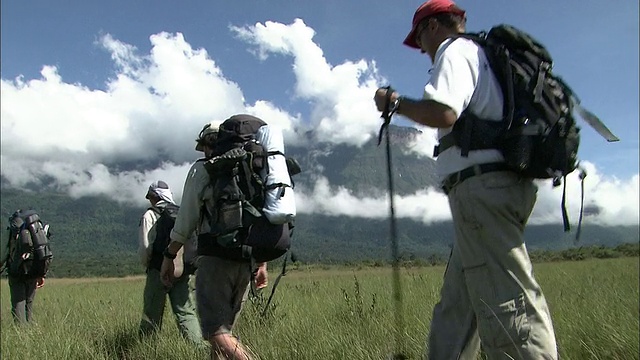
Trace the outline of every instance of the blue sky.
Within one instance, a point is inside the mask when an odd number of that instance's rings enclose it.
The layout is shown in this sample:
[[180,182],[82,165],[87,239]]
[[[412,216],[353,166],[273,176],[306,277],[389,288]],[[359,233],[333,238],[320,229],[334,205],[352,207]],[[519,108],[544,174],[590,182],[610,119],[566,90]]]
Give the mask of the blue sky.
[[[51,161],[50,175],[74,196],[105,191],[133,177],[138,183],[130,189],[137,192],[148,178],[169,173],[179,180],[188,162],[197,155],[190,148],[182,150],[206,121],[242,110],[272,117],[284,128],[288,141],[296,142],[295,132],[306,127],[317,129],[331,141],[360,144],[375,134],[379,121],[371,100],[375,86],[390,84],[405,95],[418,97],[426,80],[430,62],[427,56],[401,45],[410,28],[412,15],[422,1],[232,1],[23,1],[11,0],[1,2],[2,152],[3,176],[13,169],[6,156],[11,153],[12,135],[28,123],[41,123],[59,140],[36,144],[32,154],[23,154],[36,163],[44,158]],[[571,85],[586,107],[594,112],[622,139],[619,143],[608,143],[584,124],[580,157],[594,169],[598,185],[630,190],[635,194],[630,217],[638,219],[638,2],[630,0],[607,2],[587,0],[549,1],[466,0],[457,3],[468,11],[468,31],[487,29],[497,23],[508,23],[524,29],[546,45],[555,59],[554,69]],[[162,166],[127,176],[111,172],[109,165],[122,160],[158,159],[164,154],[168,159]],[[21,171],[9,181],[17,187],[33,178],[36,171]],[[104,141],[80,141],[99,132]],[[148,145],[161,140],[170,143],[163,149]],[[145,147],[130,143],[140,138]],[[76,174],[70,179],[60,172]],[[397,118],[398,124],[410,124]]]

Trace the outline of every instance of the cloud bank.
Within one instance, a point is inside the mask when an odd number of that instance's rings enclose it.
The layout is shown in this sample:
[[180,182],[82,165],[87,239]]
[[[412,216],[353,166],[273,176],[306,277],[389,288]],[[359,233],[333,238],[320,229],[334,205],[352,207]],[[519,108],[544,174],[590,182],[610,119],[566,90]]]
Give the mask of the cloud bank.
[[[29,185],[44,184],[74,197],[104,195],[121,202],[144,206],[144,191],[151,181],[163,179],[171,185],[179,201],[188,167],[200,155],[193,149],[195,137],[205,122],[222,120],[235,113],[250,113],[282,126],[287,144],[303,144],[307,131],[313,129],[314,141],[360,146],[377,134],[380,119],[372,100],[374,90],[385,80],[372,60],[345,61],[336,65],[329,63],[322,50],[313,40],[315,32],[298,18],[290,24],[268,22],[242,27],[231,26],[229,31],[261,61],[276,53],[291,63],[296,82],[292,84],[294,96],[308,103],[307,114],[292,113],[267,98],[248,104],[241,88],[252,84],[239,84],[228,78],[205,49],[193,49],[182,34],[161,33],[150,36],[151,51],[142,55],[134,46],[121,42],[108,34],[101,37],[97,44],[109,53],[116,70],[114,76],[108,80],[104,91],[65,82],[55,66],[44,65],[38,79],[1,79],[1,147],[0,164],[5,186],[20,188]],[[585,184],[587,213],[585,222],[612,225],[638,225],[638,174],[627,180],[599,174],[596,164],[584,162],[588,172]],[[382,218],[388,216],[387,194],[376,192],[365,198],[355,196],[346,189],[332,186],[320,172],[309,189],[299,189],[297,202],[300,213]],[[451,219],[445,195],[431,188],[425,188],[412,195],[396,198],[397,216],[427,223]],[[532,223],[556,223],[561,221],[560,208],[561,188],[552,189],[548,182],[541,182],[538,201],[532,219]],[[580,204],[580,185],[576,174],[571,174],[567,188],[568,207],[572,220],[577,220]],[[434,131],[421,127],[423,134],[409,147],[419,156],[429,156],[435,142]]]

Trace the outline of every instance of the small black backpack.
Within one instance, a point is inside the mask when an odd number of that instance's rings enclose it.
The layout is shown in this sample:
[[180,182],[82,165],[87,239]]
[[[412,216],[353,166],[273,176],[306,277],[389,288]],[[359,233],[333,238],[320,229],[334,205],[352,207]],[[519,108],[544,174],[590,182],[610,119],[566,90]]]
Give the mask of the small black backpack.
[[33,210],[22,211],[18,209],[9,219],[9,244],[10,250],[7,267],[10,276],[22,278],[35,278],[44,277],[48,272],[53,256],[49,242],[49,225],[42,222],[38,214]]
[[[155,269],[160,270],[164,257],[163,252],[170,242],[170,234],[174,226],[178,211],[179,211],[179,205],[168,203],[164,207],[159,209],[159,216],[155,224],[156,235],[152,245],[152,252],[150,261],[148,267]],[[149,208],[153,211],[158,211],[156,208]]]

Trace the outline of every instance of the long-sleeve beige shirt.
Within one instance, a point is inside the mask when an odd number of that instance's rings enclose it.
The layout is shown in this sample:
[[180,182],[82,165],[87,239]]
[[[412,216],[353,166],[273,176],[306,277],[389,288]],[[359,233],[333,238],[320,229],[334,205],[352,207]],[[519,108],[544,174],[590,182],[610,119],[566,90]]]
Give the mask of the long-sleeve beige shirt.
[[160,215],[159,214],[160,210],[156,208],[156,209],[149,208],[144,213],[140,221],[138,231],[138,255],[139,255],[141,264],[146,268],[148,265],[151,257],[152,249],[152,245],[156,236],[156,227],[155,225]]
[[204,161],[199,160],[193,164],[188,173],[183,190],[181,205],[172,231],[170,235],[171,240],[184,244],[190,238],[194,232],[197,234],[209,232],[210,230],[208,222],[205,218],[201,216],[201,211],[205,203],[212,201],[212,190],[210,186],[210,179],[208,174],[204,167]]

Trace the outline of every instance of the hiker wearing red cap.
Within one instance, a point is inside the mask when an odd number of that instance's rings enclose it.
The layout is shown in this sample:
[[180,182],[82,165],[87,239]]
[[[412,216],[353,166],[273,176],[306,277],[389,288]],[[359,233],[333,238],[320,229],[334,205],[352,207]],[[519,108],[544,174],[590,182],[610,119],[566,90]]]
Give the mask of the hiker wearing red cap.
[[[454,145],[435,155],[437,174],[449,201],[454,227],[454,244],[445,275],[440,302],[434,307],[428,344],[428,359],[475,359],[481,347],[490,359],[557,359],[556,341],[547,303],[533,274],[532,267],[524,242],[523,232],[536,200],[537,188],[531,179],[526,179],[507,169],[502,155],[498,149],[471,150],[463,155],[459,146]],[[466,12],[450,0],[429,0],[415,11],[411,29],[403,44],[428,54],[432,61],[432,68],[421,99],[412,99],[380,87],[373,96],[378,110],[383,111],[387,107],[417,123],[438,129],[438,139],[450,133],[461,115],[499,121],[503,118],[503,97],[501,87],[490,67],[483,49],[471,40],[456,35],[465,32]]]

